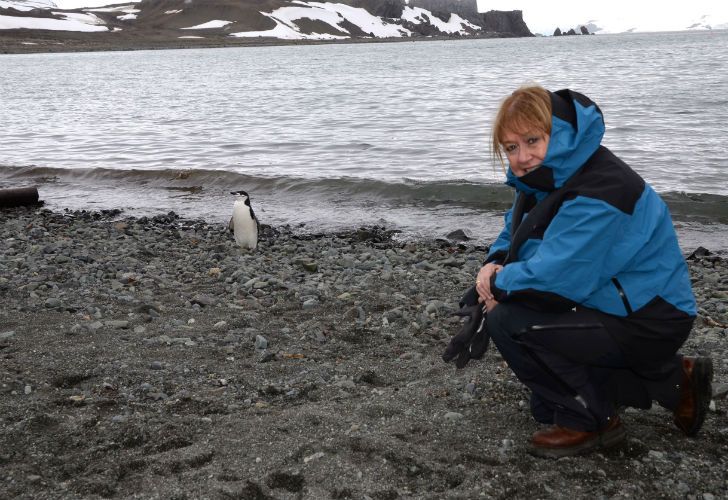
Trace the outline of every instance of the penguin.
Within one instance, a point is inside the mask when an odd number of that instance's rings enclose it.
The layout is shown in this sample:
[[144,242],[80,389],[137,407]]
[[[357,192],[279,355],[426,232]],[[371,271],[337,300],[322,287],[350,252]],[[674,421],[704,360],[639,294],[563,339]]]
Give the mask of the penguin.
[[251,205],[249,195],[244,191],[235,191],[230,193],[236,196],[233,208],[233,214],[229,224],[229,230],[234,233],[236,243],[243,248],[256,249],[257,245],[260,226],[259,222],[255,215]]

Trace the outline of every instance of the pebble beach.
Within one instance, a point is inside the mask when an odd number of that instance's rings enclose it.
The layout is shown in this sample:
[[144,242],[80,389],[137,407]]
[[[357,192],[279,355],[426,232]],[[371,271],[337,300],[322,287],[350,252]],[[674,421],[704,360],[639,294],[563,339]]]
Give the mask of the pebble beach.
[[548,460],[528,454],[528,438],[539,426],[530,416],[527,391],[515,378],[492,345],[484,358],[459,371],[440,357],[461,319],[453,315],[485,256],[487,248],[456,233],[435,241],[399,241],[395,232],[377,226],[337,233],[301,234],[289,227],[264,227],[257,251],[239,249],[224,224],[184,219],[174,213],[132,218],[119,211],[52,211],[34,206],[0,209],[0,498],[243,498],[247,499],[548,498],[681,498],[708,500],[728,497],[728,346],[728,260],[703,248],[686,254],[700,313],[683,353],[714,358],[713,400],[703,428],[696,438],[687,438],[673,425],[671,413],[661,408],[623,411],[628,438],[622,445],[587,456]]

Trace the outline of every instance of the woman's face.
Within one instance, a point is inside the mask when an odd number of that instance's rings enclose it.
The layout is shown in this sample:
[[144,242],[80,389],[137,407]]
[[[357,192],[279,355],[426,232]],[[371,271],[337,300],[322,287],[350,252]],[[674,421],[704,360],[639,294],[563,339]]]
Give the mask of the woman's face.
[[517,177],[521,177],[534,170],[539,167],[545,158],[549,142],[549,136],[541,131],[532,130],[524,134],[519,134],[511,132],[506,132],[503,137],[502,146],[504,152],[509,162],[512,171]]

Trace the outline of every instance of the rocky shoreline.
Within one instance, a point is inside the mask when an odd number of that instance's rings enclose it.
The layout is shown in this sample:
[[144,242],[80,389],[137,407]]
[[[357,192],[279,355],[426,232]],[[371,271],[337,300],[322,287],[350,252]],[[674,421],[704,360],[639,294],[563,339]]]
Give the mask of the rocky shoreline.
[[221,35],[210,35],[198,38],[180,38],[177,33],[153,33],[149,35],[109,33],[54,32],[45,30],[18,30],[14,33],[0,30],[0,54],[61,53],[115,51],[186,49],[244,47],[258,47],[292,45],[331,45],[369,43],[392,43],[442,41],[451,41],[484,38],[513,38],[510,34],[488,33],[464,37],[438,36],[407,38],[355,38],[343,40],[292,40],[268,38],[237,38]]
[[702,431],[696,439],[685,438],[664,409],[623,412],[629,438],[624,445],[601,453],[556,461],[534,458],[527,453],[528,436],[538,427],[529,416],[525,391],[492,347],[484,359],[459,370],[441,361],[441,353],[459,323],[452,313],[484,257],[484,248],[465,243],[442,241],[399,242],[384,228],[365,228],[347,233],[302,235],[286,227],[266,228],[256,253],[238,249],[224,226],[168,215],[134,218],[115,212],[56,212],[35,208],[0,209],[0,498],[369,498],[377,500],[403,498],[676,498],[707,499],[728,497],[728,432],[727,409],[728,261],[699,251],[688,260],[701,313],[683,352],[714,357],[714,400]]

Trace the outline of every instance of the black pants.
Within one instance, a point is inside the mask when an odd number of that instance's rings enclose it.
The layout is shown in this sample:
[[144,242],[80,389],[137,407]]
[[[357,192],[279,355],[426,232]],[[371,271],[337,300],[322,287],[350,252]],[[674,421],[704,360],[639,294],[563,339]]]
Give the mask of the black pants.
[[[563,313],[547,313],[535,311],[516,304],[501,303],[488,313],[488,326],[491,337],[505,360],[521,382],[531,389],[531,411],[537,421],[583,431],[593,431],[605,426],[609,417],[613,417],[620,406],[649,408],[653,400],[671,411],[678,405],[680,384],[682,380],[682,355],[674,354],[648,373],[640,373],[633,363],[631,367],[612,335],[615,329],[626,327],[610,316],[595,310],[583,308]],[[535,325],[563,325],[549,329],[530,329]]]

